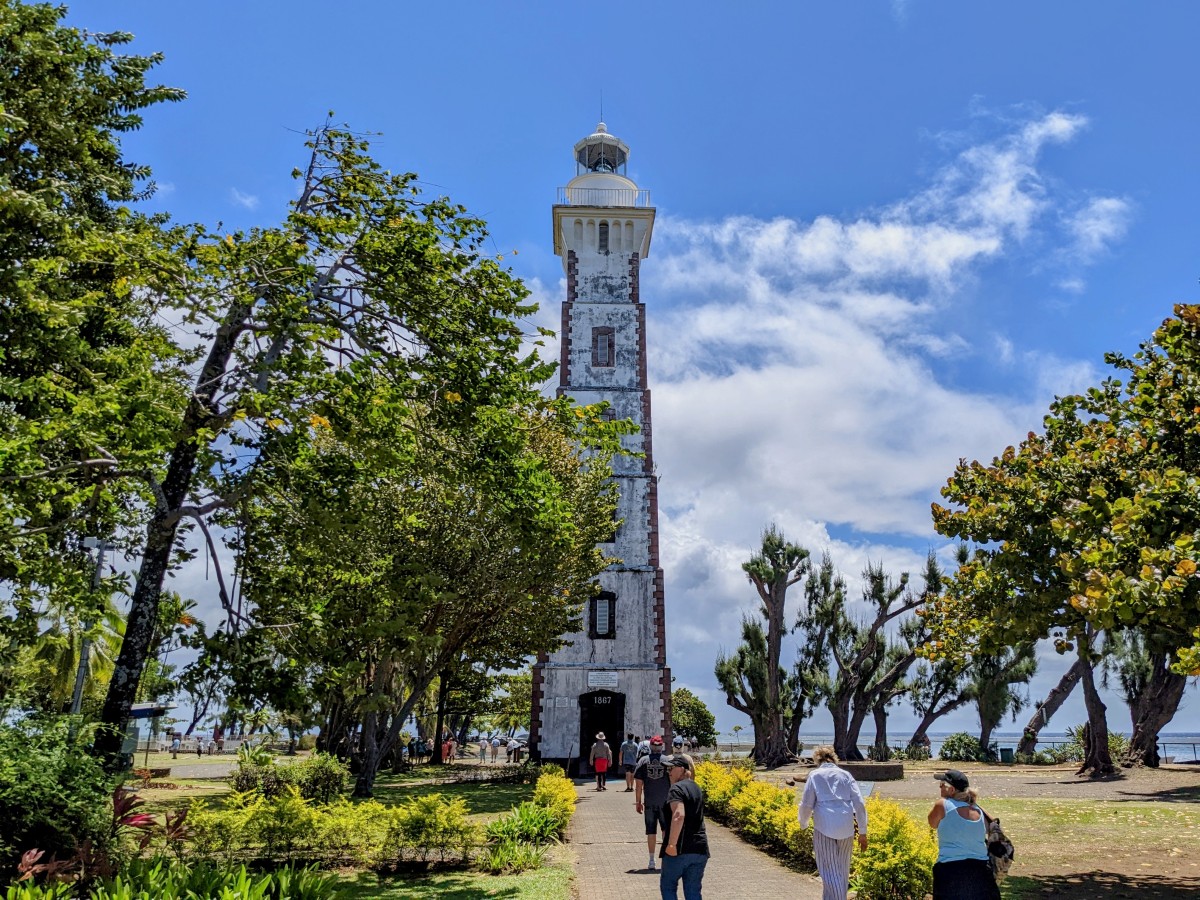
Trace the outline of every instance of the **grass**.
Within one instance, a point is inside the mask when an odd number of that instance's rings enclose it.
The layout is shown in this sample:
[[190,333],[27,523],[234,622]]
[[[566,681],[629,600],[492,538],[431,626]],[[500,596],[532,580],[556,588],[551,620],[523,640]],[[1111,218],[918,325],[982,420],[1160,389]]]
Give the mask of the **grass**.
[[479,900],[483,898],[496,898],[506,900],[568,900],[571,894],[572,864],[570,853],[566,848],[556,848],[546,865],[537,870],[516,875],[496,876],[472,871],[381,877],[369,872],[355,872],[342,875],[338,895],[345,900],[462,900]]
[[517,804],[532,799],[534,784],[515,784],[471,782],[459,784],[427,784],[405,785],[376,784],[375,799],[386,805],[396,805],[417,797],[438,793],[451,799],[462,798],[467,802],[473,816],[483,816],[490,817],[504,813]]
[[[998,817],[1017,850],[1011,877],[1005,882],[1004,900],[1028,900],[1049,896],[1067,898],[1109,898],[1136,896],[1140,898],[1194,898],[1200,895],[1200,867],[1194,850],[1200,843],[1200,804],[1048,798],[1048,799],[988,799],[983,804],[990,815]],[[897,800],[917,821],[923,821],[932,805],[930,801]]]

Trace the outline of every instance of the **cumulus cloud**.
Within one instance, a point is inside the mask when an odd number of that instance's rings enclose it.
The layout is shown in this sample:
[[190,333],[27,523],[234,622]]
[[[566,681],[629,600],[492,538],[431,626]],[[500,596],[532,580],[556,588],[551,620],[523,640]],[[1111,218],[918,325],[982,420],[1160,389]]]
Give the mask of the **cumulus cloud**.
[[236,188],[230,188],[230,199],[237,205],[249,210],[253,210],[257,208],[259,204],[259,196],[245,193]]
[[[732,724],[711,672],[714,658],[740,641],[740,617],[758,603],[741,570],[766,524],[774,522],[818,556],[828,549],[855,592],[868,561],[918,577],[930,548],[946,555],[950,545],[932,531],[928,507],[960,458],[990,458],[1038,424],[1050,398],[1095,382],[1093,367],[1022,351],[1010,339],[977,329],[962,335],[946,328],[942,312],[978,290],[984,267],[998,259],[1018,259],[1050,244],[1079,261],[1109,249],[1122,235],[1126,207],[1108,197],[1078,205],[1038,169],[1044,148],[1074,139],[1087,125],[1085,117],[1055,111],[1023,122],[994,140],[962,149],[914,195],[855,216],[760,220],[740,215],[706,223],[659,216],[654,257],[642,268],[642,297],[647,298],[656,463],[660,472],[662,553],[667,582],[670,654],[678,682],[717,702],[714,712]],[[938,374],[946,362],[980,371],[1002,365],[1015,373],[1010,390],[995,395]]]

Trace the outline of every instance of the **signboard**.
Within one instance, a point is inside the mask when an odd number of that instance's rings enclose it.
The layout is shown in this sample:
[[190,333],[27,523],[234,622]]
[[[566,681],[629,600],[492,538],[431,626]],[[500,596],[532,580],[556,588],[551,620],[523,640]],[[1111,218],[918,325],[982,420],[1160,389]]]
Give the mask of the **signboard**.
[[555,708],[569,708],[571,705],[570,697],[560,696],[553,699]]
[[614,671],[588,671],[587,676],[587,686],[590,688],[616,688],[618,685],[618,672]]

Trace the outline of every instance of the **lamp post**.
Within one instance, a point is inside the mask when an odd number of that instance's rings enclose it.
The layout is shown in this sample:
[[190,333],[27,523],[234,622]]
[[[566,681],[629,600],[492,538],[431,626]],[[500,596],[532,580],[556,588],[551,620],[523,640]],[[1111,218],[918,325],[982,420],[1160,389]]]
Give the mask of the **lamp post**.
[[[77,716],[81,711],[82,695],[88,669],[88,656],[90,652],[90,632],[94,622],[88,621],[82,638],[70,711],[71,716]],[[85,548],[96,551],[96,561],[92,583],[93,591],[98,590],[101,582],[105,555],[108,550],[113,549],[115,545],[97,538],[87,537],[83,542]]]

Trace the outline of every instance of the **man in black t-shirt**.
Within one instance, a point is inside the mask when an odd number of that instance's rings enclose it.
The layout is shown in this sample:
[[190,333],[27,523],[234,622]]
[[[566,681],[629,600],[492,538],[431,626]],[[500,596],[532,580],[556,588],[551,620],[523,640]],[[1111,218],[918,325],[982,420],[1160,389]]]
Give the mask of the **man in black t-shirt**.
[[660,825],[661,809],[666,800],[671,784],[667,770],[663,763],[664,742],[662,736],[655,736],[650,739],[650,753],[638,760],[634,770],[635,796],[635,809],[644,816],[645,830],[649,856],[647,868],[652,871],[655,869],[655,853],[657,832]]
[[709,850],[704,821],[704,800],[702,792],[694,780],[694,762],[688,754],[677,754],[661,760],[667,769],[671,785],[661,813],[664,833],[660,887],[662,898],[677,898],[678,884],[682,880],[685,900],[701,900],[701,889],[703,874],[709,858]]

